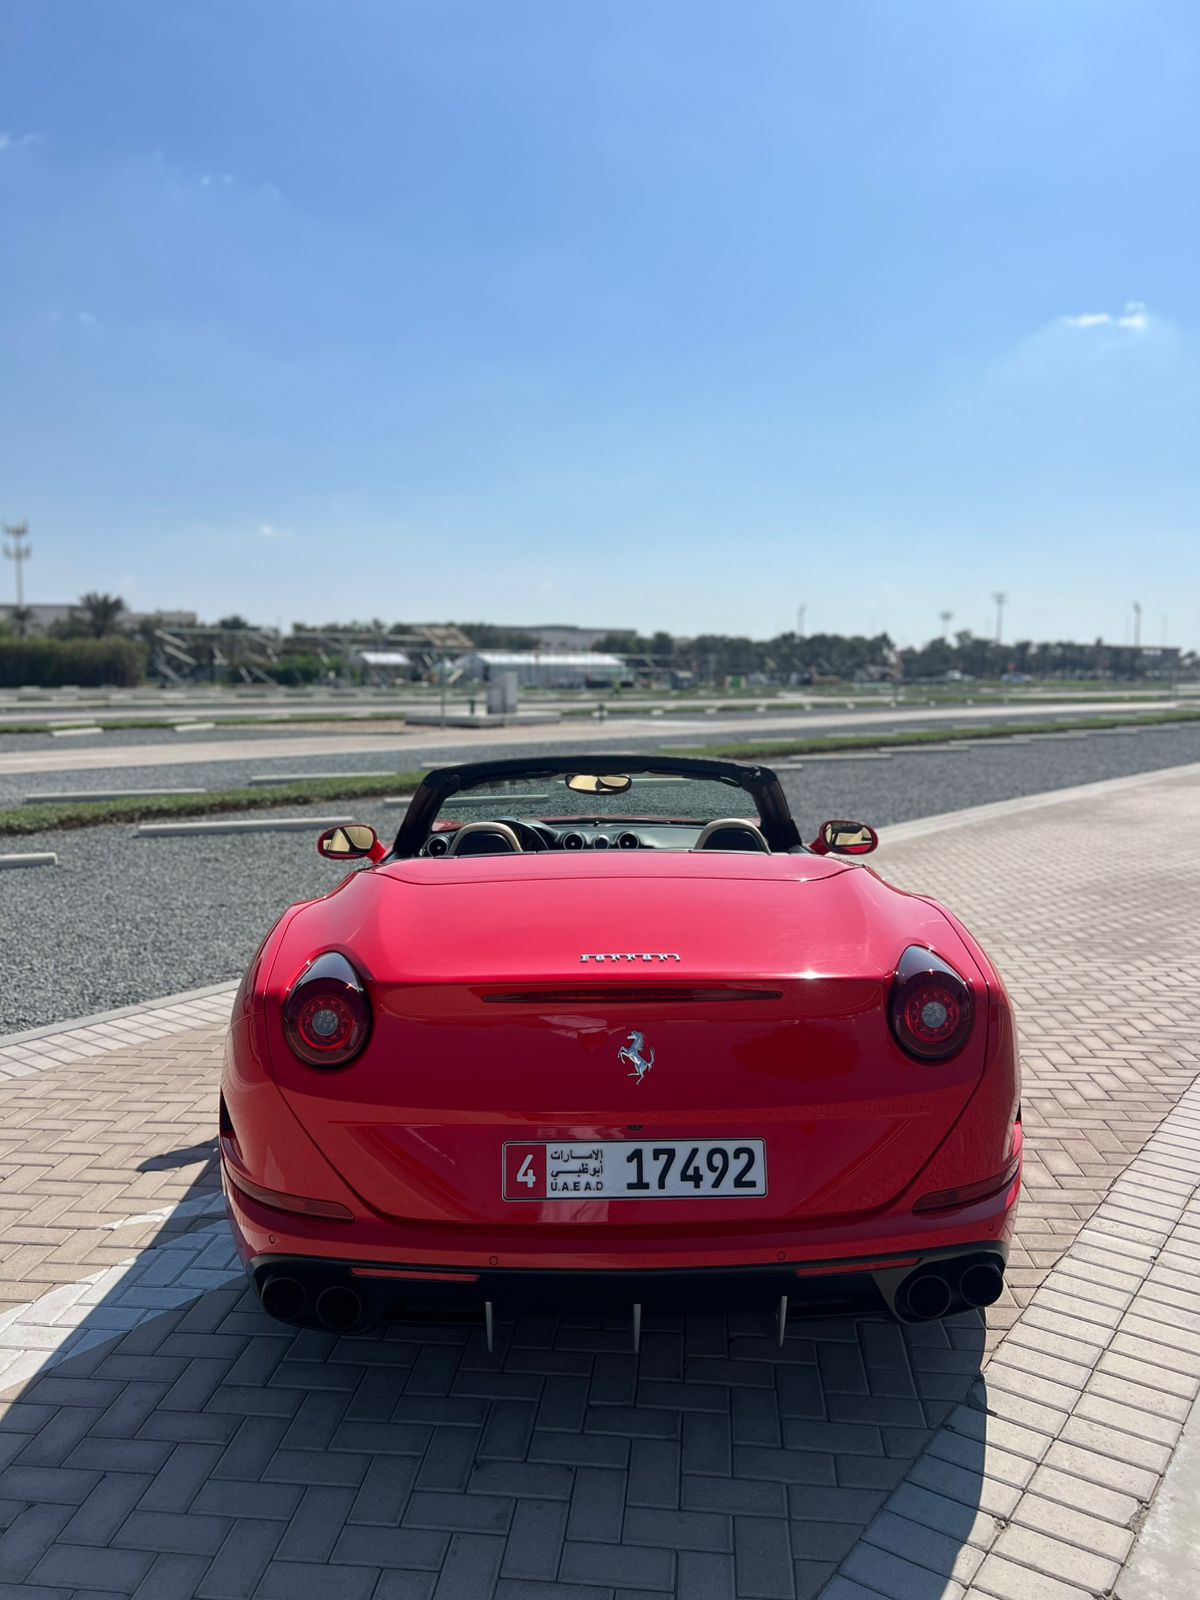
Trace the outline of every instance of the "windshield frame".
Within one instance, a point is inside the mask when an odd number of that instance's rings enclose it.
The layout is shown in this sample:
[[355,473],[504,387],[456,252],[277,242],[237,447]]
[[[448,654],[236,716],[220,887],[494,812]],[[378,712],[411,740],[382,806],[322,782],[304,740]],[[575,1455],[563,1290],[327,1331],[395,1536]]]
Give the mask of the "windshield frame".
[[[392,852],[394,858],[415,857],[424,845],[445,802],[460,791],[491,781],[564,776],[583,771],[601,776],[650,774],[721,781],[742,789],[755,803],[764,837],[773,852],[784,852],[801,846],[800,836],[777,775],[767,767],[706,758],[665,756],[647,753],[620,755],[581,752],[458,764],[429,771],[414,793],[397,833]],[[731,788],[731,814],[735,814],[734,797]]]

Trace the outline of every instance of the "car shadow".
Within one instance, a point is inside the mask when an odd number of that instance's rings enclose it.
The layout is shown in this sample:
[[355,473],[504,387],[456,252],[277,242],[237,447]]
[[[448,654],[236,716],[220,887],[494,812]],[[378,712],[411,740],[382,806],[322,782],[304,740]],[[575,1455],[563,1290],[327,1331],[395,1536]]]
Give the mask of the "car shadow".
[[[50,1349],[0,1410],[1,1582],[72,1590],[87,1581],[109,1593],[188,1592],[290,1594],[327,1578],[339,1593],[435,1595],[441,1600],[545,1592],[587,1600],[637,1591],[693,1599],[719,1582],[734,1596],[812,1600],[840,1574],[868,1590],[941,1600],[951,1574],[964,1582],[985,1489],[986,1396],[980,1378],[987,1330],[979,1312],[908,1327],[873,1318],[792,1316],[781,1347],[773,1318],[744,1312],[646,1317],[637,1355],[627,1320],[562,1313],[498,1321],[490,1353],[482,1324],[406,1322],[354,1336],[290,1327],[268,1319],[237,1267],[221,1205],[215,1145],[207,1140],[139,1163],[141,1173],[197,1167],[186,1189],[123,1267],[102,1273],[74,1320],[75,1347],[64,1355]],[[73,1579],[102,1522],[95,1579]]]

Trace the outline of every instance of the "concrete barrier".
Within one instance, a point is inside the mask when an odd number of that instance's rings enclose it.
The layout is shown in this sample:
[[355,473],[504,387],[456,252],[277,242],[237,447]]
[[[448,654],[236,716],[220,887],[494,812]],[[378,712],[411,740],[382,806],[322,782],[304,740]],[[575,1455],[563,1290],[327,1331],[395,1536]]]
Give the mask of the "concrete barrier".
[[191,796],[205,794],[207,790],[201,787],[179,787],[175,788],[150,788],[104,789],[31,794],[24,797],[22,804],[55,804],[94,801],[108,801],[126,798],[152,798],[172,796]]
[[300,831],[311,829],[316,834],[327,828],[353,821],[355,816],[350,811],[331,816],[293,817],[256,817],[197,821],[193,820],[139,824],[136,830],[138,834],[149,837],[194,836],[279,831]]
[[0,854],[0,870],[42,866],[56,866],[58,862],[57,852],[24,852],[22,853]]

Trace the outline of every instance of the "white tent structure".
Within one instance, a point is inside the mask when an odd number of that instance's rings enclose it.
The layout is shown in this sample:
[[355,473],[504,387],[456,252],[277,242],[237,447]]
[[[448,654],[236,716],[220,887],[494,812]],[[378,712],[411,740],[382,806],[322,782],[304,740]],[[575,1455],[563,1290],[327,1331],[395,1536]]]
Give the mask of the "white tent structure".
[[518,687],[575,688],[613,684],[629,676],[622,658],[614,654],[592,651],[558,652],[481,650],[457,658],[456,665],[463,680],[486,682],[510,672],[517,674]]

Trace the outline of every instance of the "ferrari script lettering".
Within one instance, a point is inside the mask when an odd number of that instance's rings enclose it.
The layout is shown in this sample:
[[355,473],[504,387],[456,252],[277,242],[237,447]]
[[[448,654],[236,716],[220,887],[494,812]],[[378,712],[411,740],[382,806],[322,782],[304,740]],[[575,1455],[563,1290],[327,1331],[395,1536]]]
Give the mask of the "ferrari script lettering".
[[597,953],[595,954],[581,954],[580,958],[581,962],[635,962],[639,961],[647,963],[658,962],[678,962],[682,959],[678,953]]

